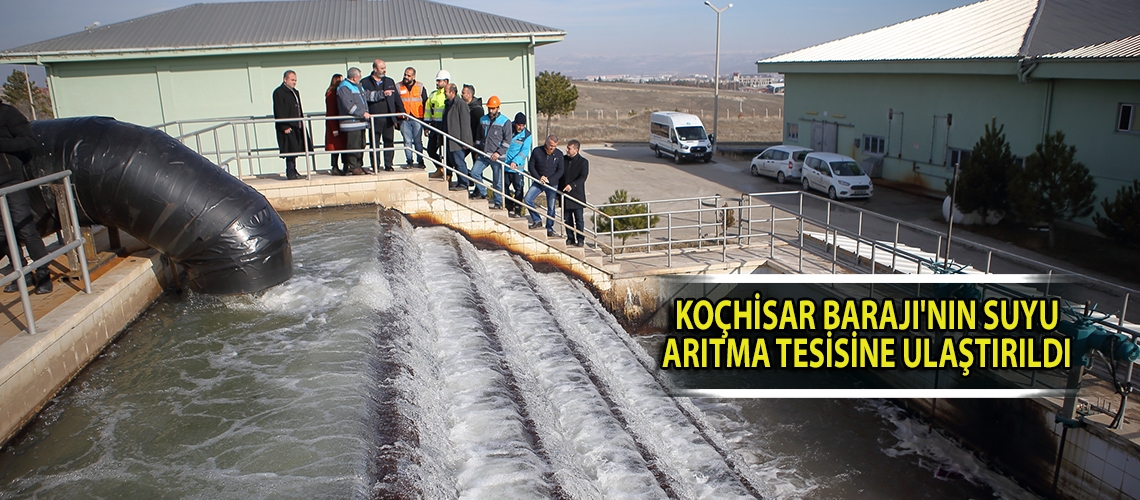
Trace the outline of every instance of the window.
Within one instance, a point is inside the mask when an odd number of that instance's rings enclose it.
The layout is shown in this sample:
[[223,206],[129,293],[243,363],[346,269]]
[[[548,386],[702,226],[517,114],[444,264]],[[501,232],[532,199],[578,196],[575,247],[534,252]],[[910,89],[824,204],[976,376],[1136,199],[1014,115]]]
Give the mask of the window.
[[786,130],[785,135],[787,140],[794,141],[798,141],[798,123],[786,123]]
[[1117,131],[1132,132],[1140,132],[1140,120],[1136,120],[1137,108],[1137,104],[1121,104],[1119,108],[1117,127]]
[[880,136],[863,135],[863,151],[865,154],[876,155],[883,155],[885,150],[885,138]]
[[781,161],[786,160],[790,156],[788,152],[784,151],[777,151],[774,155],[773,159],[777,161]]
[[651,134],[666,138],[670,136],[669,129],[671,128],[664,124],[653,122],[655,123],[651,123]]
[[950,148],[948,156],[948,162],[947,167],[951,167],[960,166],[966,163],[969,159],[971,155],[971,150]]
[[770,160],[772,159],[775,152],[775,150],[770,149],[765,151],[759,156],[759,159],[766,160]]

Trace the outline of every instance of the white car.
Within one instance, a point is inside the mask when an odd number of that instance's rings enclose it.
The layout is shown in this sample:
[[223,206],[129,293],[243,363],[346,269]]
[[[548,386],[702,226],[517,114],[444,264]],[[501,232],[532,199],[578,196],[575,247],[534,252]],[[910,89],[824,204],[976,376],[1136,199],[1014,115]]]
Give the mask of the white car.
[[805,190],[815,189],[827,193],[830,199],[869,198],[873,195],[873,185],[871,180],[854,159],[838,154],[813,152],[808,154],[805,158],[802,170],[802,183]]
[[778,145],[767,149],[753,159],[751,163],[751,175],[756,176],[763,175],[775,177],[777,182],[781,184],[785,183],[787,179],[800,179],[802,166],[807,154],[814,150],[797,146]]

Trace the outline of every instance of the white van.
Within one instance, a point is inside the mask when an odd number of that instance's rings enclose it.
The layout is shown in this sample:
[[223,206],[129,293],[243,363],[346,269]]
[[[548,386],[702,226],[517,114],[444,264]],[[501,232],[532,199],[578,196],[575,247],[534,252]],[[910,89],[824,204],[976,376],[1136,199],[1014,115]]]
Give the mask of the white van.
[[680,164],[683,159],[701,159],[706,163],[710,162],[712,158],[711,137],[707,135],[702,123],[696,115],[676,112],[653,112],[650,119],[650,145],[659,159],[664,155],[672,155],[676,163]]

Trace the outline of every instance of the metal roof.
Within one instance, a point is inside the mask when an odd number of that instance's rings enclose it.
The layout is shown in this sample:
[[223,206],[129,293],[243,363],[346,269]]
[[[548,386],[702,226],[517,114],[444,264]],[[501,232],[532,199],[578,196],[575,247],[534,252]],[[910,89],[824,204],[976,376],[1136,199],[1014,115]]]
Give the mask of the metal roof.
[[1140,2],[1113,0],[986,0],[762,60],[758,63],[905,61],[1011,59],[1027,56],[1040,56],[1096,44],[1115,41],[1140,33]]
[[1135,58],[1140,57],[1140,35],[1134,36],[1111,42],[1092,45],[1040,56],[1043,59],[1064,59],[1087,58]]
[[533,35],[548,38],[565,36],[565,31],[523,21],[425,0],[307,0],[196,4],[2,51],[0,57],[36,55],[89,54],[252,47],[266,47],[308,44],[394,41],[424,39],[522,37]]

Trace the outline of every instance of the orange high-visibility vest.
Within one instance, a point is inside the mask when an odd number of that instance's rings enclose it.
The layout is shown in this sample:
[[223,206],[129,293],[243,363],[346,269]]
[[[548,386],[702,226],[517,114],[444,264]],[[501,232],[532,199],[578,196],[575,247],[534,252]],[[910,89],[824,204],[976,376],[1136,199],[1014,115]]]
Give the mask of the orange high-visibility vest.
[[403,102],[404,109],[406,113],[416,118],[424,119],[424,109],[422,96],[423,94],[423,87],[420,81],[416,81],[410,90],[401,82],[397,86],[399,90],[401,98]]

